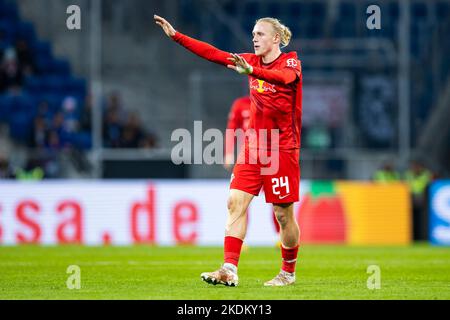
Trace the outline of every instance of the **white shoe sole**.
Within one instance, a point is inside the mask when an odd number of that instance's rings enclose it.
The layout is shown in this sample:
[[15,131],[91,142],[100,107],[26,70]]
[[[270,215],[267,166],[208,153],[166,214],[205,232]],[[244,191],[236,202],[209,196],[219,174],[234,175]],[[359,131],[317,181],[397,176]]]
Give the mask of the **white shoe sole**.
[[222,284],[226,286],[235,287],[239,284],[238,283],[237,281],[230,281],[226,282],[222,281],[219,281],[215,278],[209,276],[205,274],[202,274],[201,277],[202,280],[209,284],[217,285],[218,284]]
[[267,287],[274,287],[289,286],[295,284],[295,282],[291,282],[293,283],[283,284],[274,284],[264,283],[264,286]]

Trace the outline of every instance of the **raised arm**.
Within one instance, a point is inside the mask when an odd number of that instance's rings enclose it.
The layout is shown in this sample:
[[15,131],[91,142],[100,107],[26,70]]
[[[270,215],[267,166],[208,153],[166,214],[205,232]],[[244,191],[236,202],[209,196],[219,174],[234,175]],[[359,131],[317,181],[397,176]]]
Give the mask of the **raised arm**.
[[198,56],[215,63],[223,65],[241,74],[251,74],[259,79],[274,83],[288,84],[296,80],[297,76],[301,76],[297,72],[290,68],[286,68],[279,70],[268,70],[261,68],[251,66],[242,55],[234,54],[223,51],[207,43],[189,37],[175,30],[169,22],[160,16],[154,15],[155,23],[161,27],[167,36]]
[[212,62],[220,64],[226,66],[231,62],[227,59],[231,57],[230,53],[220,50],[213,46],[207,43],[194,39],[183,34],[175,30],[169,22],[163,18],[156,15],[154,15],[154,19],[156,24],[160,25],[166,35],[190,51],[199,56],[203,58]]
[[288,84],[295,81],[300,75],[300,71],[295,69],[286,67],[282,69],[276,70],[270,70],[252,66],[246,61],[244,57],[236,54],[231,54],[232,58],[228,60],[233,61],[234,65],[228,65],[228,68],[232,69],[239,73],[252,75],[258,79],[267,81],[271,83]]
[[261,68],[255,67],[253,69],[252,75],[257,78],[274,84],[279,83],[285,85],[294,82],[297,78],[297,73],[293,69],[289,68],[285,68],[278,70],[269,70]]

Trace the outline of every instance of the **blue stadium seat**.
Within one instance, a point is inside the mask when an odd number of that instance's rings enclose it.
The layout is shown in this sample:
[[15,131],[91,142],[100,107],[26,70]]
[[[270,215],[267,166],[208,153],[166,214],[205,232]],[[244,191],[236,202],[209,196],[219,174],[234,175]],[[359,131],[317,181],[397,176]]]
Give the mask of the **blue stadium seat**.
[[0,19],[2,20],[6,20],[17,21],[19,18],[19,14],[18,9],[15,3],[11,2],[0,2]]
[[[11,44],[3,41],[0,41],[0,53],[5,51],[10,45]],[[1,35],[1,31],[0,33]]]
[[40,78],[41,82],[42,90],[45,92],[61,93],[64,89],[66,80],[66,76],[51,75],[47,75]]
[[53,65],[53,58],[49,56],[39,55],[38,54],[35,58],[35,62],[36,70],[39,74],[46,74],[51,73],[51,72]]
[[290,20],[286,22],[286,23],[290,29],[292,33],[294,38],[298,38],[301,37],[301,26],[298,20]]
[[67,92],[68,91],[72,93],[72,95],[79,96],[85,96],[87,92],[86,80],[82,78],[69,78],[66,80],[66,84],[65,88]]
[[286,7],[286,21],[284,21],[288,26],[290,29],[292,33],[294,38],[300,38],[302,35],[301,24],[302,18],[301,14],[302,10],[302,4],[300,3],[295,2],[291,2],[287,4],[286,3],[285,9]]
[[271,2],[267,3],[267,10],[264,11],[264,16],[273,17],[277,18],[281,20],[285,20],[282,17],[282,9],[281,11],[282,4],[279,2]]
[[32,131],[33,123],[33,117],[29,114],[25,112],[20,112],[18,113],[12,114],[9,120],[9,124],[10,128],[9,132],[11,137],[22,142],[26,142],[30,139]]
[[68,61],[64,59],[54,59],[50,64],[50,72],[53,74],[63,76],[69,76],[71,72],[70,65]]
[[[39,104],[43,101],[47,101],[49,109],[45,116],[50,118],[57,112],[62,110],[62,101],[68,96],[73,96],[77,101],[78,108],[75,117],[80,117],[87,90],[86,80],[82,78],[76,78],[72,76],[70,63],[66,58],[53,58],[51,42],[37,39],[35,28],[31,22],[20,20],[18,9],[14,1],[0,0],[0,50],[6,49],[20,39],[26,41],[32,51],[37,72],[32,76],[27,76],[24,80],[23,94],[18,95],[12,94],[0,94],[0,121],[8,123],[11,137],[24,142],[28,142],[32,135],[33,121],[37,113]],[[91,148],[92,144],[90,134],[86,132],[74,134],[72,138],[68,136],[62,138],[73,139],[74,145],[79,148],[85,150]],[[191,13],[199,12],[194,2],[190,0],[186,0],[187,7],[191,8]]]
[[51,45],[50,42],[46,41],[35,41],[33,44],[33,48],[32,48],[35,54],[39,57],[51,57],[52,55]]
[[450,2],[448,1],[441,1],[436,4],[436,14],[439,20],[446,20],[450,19]]
[[236,1],[232,0],[231,0],[227,2],[223,5],[223,8],[227,14],[231,16],[235,16],[237,13]]
[[440,77],[439,77],[441,82],[444,83],[446,82],[444,81],[448,81],[448,76],[450,73],[450,60],[448,59],[442,59],[441,63],[442,69],[446,71],[440,73]]
[[399,3],[397,2],[390,2],[388,5],[388,13],[391,21],[395,21],[398,19],[399,15]]
[[20,113],[27,113],[31,116],[35,114],[36,109],[35,106],[34,101],[30,95],[26,94],[23,94],[19,95],[12,95],[10,104],[11,103],[9,107],[9,111],[11,114]]
[[80,133],[73,134],[70,138],[71,141],[75,147],[80,149],[83,150],[88,150],[92,148],[92,138],[90,133],[88,132],[78,132]]
[[[260,4],[256,1],[250,1],[245,3],[243,11],[244,16],[246,20],[245,20],[247,28],[245,29],[247,30],[251,30],[255,22],[259,17],[260,19],[260,10],[259,12]],[[248,26],[251,25],[250,29]]]
[[312,2],[308,4],[309,8],[309,12],[310,16],[315,18],[322,22],[325,17],[326,11],[326,4],[323,2]]
[[333,36],[340,38],[356,37],[356,33],[355,24],[353,20],[350,20],[342,19],[338,21],[337,21],[333,28]]
[[16,33],[15,23],[11,21],[1,19],[0,22],[0,33],[4,41],[8,43],[13,44],[16,38]]
[[339,8],[340,16],[343,21],[350,21],[348,20],[354,21],[354,20],[356,16],[356,10],[355,3],[345,2],[343,2],[339,4]]
[[30,22],[22,22],[17,25],[17,38],[25,40],[28,43],[34,43],[35,41],[36,36],[34,27],[32,23]]
[[232,36],[228,28],[226,27],[222,24],[214,24],[213,29],[214,29],[213,36],[213,44],[220,49],[226,51],[233,51],[233,49],[231,46],[231,38]]
[[306,32],[305,36],[308,38],[312,38],[314,39],[323,36],[323,26],[322,21],[324,20],[318,19],[309,19],[305,21],[306,26],[304,27],[306,28],[305,32]]
[[8,121],[12,104],[12,99],[11,95],[7,94],[1,94],[0,97],[0,121],[3,122]]
[[193,21],[198,21],[198,12],[199,12],[197,7],[195,1],[189,0],[178,0],[180,11],[179,10],[181,19],[186,23],[189,23]]
[[300,19],[305,16],[305,14],[304,10],[305,6],[303,3],[297,2],[289,2],[286,6],[287,14],[290,18],[291,19]]
[[61,108],[62,101],[64,96],[60,94],[50,93],[43,93],[38,96],[37,97],[37,101],[42,102],[40,101],[45,101],[48,103],[50,112],[54,113],[60,110]]
[[427,7],[426,3],[420,2],[416,2],[412,4],[412,15],[411,19],[422,19],[426,17],[427,15]]
[[416,57],[418,56],[420,48],[419,39],[418,34],[419,36],[419,27],[417,23],[413,23],[410,27],[411,33],[412,34],[416,36],[410,37],[411,44],[410,42],[411,48],[411,54]]
[[32,94],[39,94],[42,90],[41,78],[34,76],[30,76],[26,78],[25,77],[24,85],[25,89],[29,91]]

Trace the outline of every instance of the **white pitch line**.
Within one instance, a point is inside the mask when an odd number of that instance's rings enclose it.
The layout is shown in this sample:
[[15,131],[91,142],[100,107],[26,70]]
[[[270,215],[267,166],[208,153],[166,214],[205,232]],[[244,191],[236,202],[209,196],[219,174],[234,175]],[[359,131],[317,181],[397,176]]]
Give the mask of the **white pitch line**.
[[[69,263],[74,264],[81,266],[99,266],[122,265],[185,265],[205,265],[207,261],[176,261],[158,260],[153,261],[129,261],[125,262],[115,261],[107,261],[85,262],[79,262],[75,261]],[[65,263],[51,263],[29,262],[0,262],[0,266],[5,267],[28,266],[52,266],[65,265]],[[252,261],[251,264],[261,265],[265,265],[270,264],[275,262],[271,260],[261,260],[259,261]],[[218,260],[218,265],[220,265],[220,260]]]

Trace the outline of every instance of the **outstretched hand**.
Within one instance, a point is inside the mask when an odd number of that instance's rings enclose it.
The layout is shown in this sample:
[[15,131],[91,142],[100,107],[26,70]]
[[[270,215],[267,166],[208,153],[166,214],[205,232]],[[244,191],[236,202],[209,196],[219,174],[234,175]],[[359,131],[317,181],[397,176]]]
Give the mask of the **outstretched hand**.
[[227,65],[227,67],[241,74],[251,74],[253,71],[253,67],[242,57],[236,54],[231,53],[232,58],[227,58],[227,60],[229,60],[235,64],[233,65]]
[[154,17],[155,23],[159,25],[163,30],[168,37],[172,37],[175,35],[176,31],[168,21],[161,17],[157,15],[154,15]]

